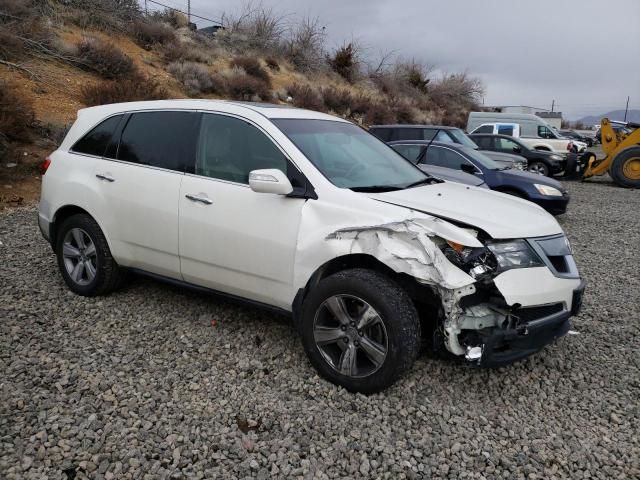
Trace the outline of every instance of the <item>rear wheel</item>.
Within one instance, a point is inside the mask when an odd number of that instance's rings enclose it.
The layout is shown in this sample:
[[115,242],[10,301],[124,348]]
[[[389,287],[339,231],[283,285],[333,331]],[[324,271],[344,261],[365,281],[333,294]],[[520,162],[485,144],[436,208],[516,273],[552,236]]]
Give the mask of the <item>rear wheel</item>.
[[108,293],[118,287],[123,281],[125,274],[112,257],[105,236],[95,220],[87,214],[77,214],[66,219],[59,228],[57,234],[56,251],[59,268],[67,286],[75,293],[85,296],[95,296]]
[[609,172],[614,181],[621,186],[633,188],[640,188],[640,146],[636,146],[625,149],[614,158],[611,166]]
[[544,162],[538,161],[533,161],[529,163],[528,170],[529,172],[545,176],[549,176],[550,170],[549,172],[549,168]]
[[302,339],[305,350],[312,364],[323,377],[352,391],[364,393],[377,392],[389,386],[412,365],[417,357],[420,346],[420,323],[414,304],[403,289],[389,278],[375,271],[363,269],[351,269],[334,274],[321,281],[304,302],[302,316]]

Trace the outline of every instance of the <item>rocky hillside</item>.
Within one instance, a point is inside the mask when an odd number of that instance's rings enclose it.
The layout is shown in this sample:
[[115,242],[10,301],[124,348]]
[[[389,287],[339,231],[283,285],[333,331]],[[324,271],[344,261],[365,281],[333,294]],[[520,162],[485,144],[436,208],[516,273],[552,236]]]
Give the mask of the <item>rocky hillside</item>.
[[80,108],[97,104],[158,98],[225,98],[282,103],[333,113],[366,125],[376,123],[434,123],[462,124],[482,91],[481,82],[465,73],[434,77],[424,64],[387,55],[370,63],[363,59],[358,45],[349,42],[332,51],[326,49],[324,32],[318,20],[303,19],[290,23],[287,16],[259,6],[245,7],[224,15],[224,28],[213,35],[190,30],[184,16],[174,11],[144,15],[136,0],[1,0],[0,9],[0,204],[19,203],[34,196],[37,191],[37,165],[60,140]]

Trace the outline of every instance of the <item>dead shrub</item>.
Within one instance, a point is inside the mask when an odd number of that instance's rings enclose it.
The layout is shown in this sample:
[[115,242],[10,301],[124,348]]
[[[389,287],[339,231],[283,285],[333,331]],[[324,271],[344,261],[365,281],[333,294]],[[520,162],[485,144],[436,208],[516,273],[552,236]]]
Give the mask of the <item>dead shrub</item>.
[[174,30],[167,24],[159,22],[147,20],[139,20],[134,23],[135,34],[135,38],[138,44],[144,48],[149,49],[154,45],[166,45],[177,41]]
[[309,18],[304,18],[296,25],[291,29],[289,37],[285,44],[285,53],[287,58],[296,69],[303,72],[315,71],[320,70],[326,66],[324,59],[325,32],[318,18],[313,19]]
[[375,106],[372,98],[367,94],[361,92],[353,96],[351,103],[350,114],[351,117],[364,116]]
[[165,60],[169,63],[180,61],[187,61],[203,63],[207,63],[213,58],[209,54],[202,51],[199,47],[191,45],[186,45],[178,41],[167,44],[162,47],[162,53]]
[[305,84],[292,84],[287,89],[288,94],[292,97],[293,103],[296,107],[319,111],[326,111],[325,104],[322,96],[319,92],[309,85]]
[[327,109],[341,115],[347,115],[350,111],[353,100],[353,95],[347,88],[338,88],[333,86],[322,89],[322,96]]
[[269,74],[262,66],[257,58],[250,56],[237,56],[232,59],[231,64],[234,67],[240,68],[246,72],[250,76],[260,79],[270,86],[271,84],[271,79]]
[[278,61],[275,57],[271,56],[269,56],[265,58],[265,62],[268,68],[272,70],[273,71],[278,71],[280,70],[280,66]]
[[226,86],[221,76],[218,75],[215,77],[211,74],[206,66],[202,64],[193,62],[174,62],[169,65],[167,70],[185,86],[189,95],[195,95],[203,93],[216,93],[221,94],[226,91]]
[[396,122],[396,115],[386,102],[372,102],[369,106],[364,116],[364,123],[368,125],[381,124],[387,124]]
[[408,103],[404,101],[401,101],[392,106],[392,110],[394,114],[395,118],[394,122],[401,124],[409,124],[416,123],[416,112],[414,108]]
[[94,71],[104,78],[109,79],[113,79],[131,75],[136,72],[136,68],[131,58],[124,54],[112,44],[101,40],[97,38],[84,38],[77,44],[77,54],[79,61],[79,66],[84,69]]
[[[0,82],[0,132],[4,135],[5,139],[19,141],[24,141],[29,138],[29,131],[34,121],[34,113],[31,103],[22,95],[17,91],[16,86],[6,82]],[[0,137],[0,144],[3,140]]]
[[137,75],[120,80],[112,80],[84,86],[81,90],[81,97],[84,104],[90,106],[132,101],[153,100],[165,99],[168,98],[168,92],[157,80],[140,75]]
[[151,14],[151,18],[158,22],[162,22],[168,24],[175,29],[179,28],[188,27],[188,19],[186,15],[173,9],[166,8],[162,11],[158,11]]
[[358,47],[352,42],[337,49],[332,56],[328,58],[329,65],[333,70],[349,82],[353,82],[357,77],[359,72]]
[[284,16],[276,14],[273,9],[247,2],[242,7],[240,12],[236,15],[223,14],[221,19],[225,30],[220,30],[217,34],[222,42],[235,51],[242,51],[247,49],[258,50],[263,52],[276,51],[280,50],[282,41],[286,30],[285,20]]
[[234,99],[243,100],[255,100],[257,98],[264,101],[270,99],[270,86],[262,80],[256,77],[251,76],[241,71],[235,70],[227,79],[227,86],[229,95]]
[[64,0],[64,9],[59,11],[72,22],[84,29],[97,29],[107,31],[113,31],[128,32],[131,28],[132,22],[141,18],[140,6],[137,0]]

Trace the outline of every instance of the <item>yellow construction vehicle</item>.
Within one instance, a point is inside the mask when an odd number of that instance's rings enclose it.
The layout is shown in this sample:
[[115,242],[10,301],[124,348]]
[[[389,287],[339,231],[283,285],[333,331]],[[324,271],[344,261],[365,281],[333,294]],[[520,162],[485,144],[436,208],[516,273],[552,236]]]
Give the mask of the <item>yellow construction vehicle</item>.
[[587,154],[587,166],[583,174],[583,179],[608,173],[618,185],[631,188],[640,188],[640,124],[634,123],[627,123],[624,128],[617,132],[613,128],[609,120],[605,117],[601,123],[601,140],[605,158],[597,159],[594,153]]

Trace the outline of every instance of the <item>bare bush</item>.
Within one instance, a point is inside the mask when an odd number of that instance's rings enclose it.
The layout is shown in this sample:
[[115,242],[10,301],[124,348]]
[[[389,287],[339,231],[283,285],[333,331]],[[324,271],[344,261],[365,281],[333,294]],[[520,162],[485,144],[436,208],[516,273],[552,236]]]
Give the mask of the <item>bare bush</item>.
[[175,29],[187,27],[189,23],[186,15],[173,9],[166,8],[162,11],[158,11],[154,12],[150,15],[151,19],[157,22],[165,23],[169,25]]
[[349,82],[353,82],[360,75],[360,67],[359,50],[356,44],[351,42],[337,49],[328,59],[329,64],[332,69],[346,80]]
[[304,18],[290,29],[289,37],[286,42],[285,52],[286,56],[293,66],[297,69],[303,72],[307,72],[321,69],[326,65],[324,61],[324,54],[325,34],[324,27],[321,26],[318,18]]
[[110,31],[130,31],[131,25],[134,21],[141,18],[141,13],[139,4],[137,0],[65,0],[66,14],[71,21],[82,28],[89,29],[96,29]]
[[231,65],[235,67],[240,68],[245,71],[249,75],[255,77],[263,81],[270,86],[271,84],[271,79],[269,73],[263,68],[258,59],[252,56],[237,56],[232,59]]
[[202,64],[193,62],[174,62],[169,65],[167,70],[185,86],[189,95],[195,95],[203,93],[223,93],[215,90],[220,88],[220,83],[215,84],[211,74],[206,66]]
[[204,51],[199,45],[187,45],[179,41],[168,43],[161,48],[164,60],[170,63],[180,61],[189,61],[203,63],[208,63],[212,60],[212,56],[209,51]]
[[280,66],[278,61],[275,57],[271,56],[267,56],[265,59],[265,62],[267,66],[268,67],[273,71],[278,71],[280,70]]
[[366,125],[385,124],[394,123],[396,120],[396,115],[389,105],[385,102],[372,102],[368,107],[363,120]]
[[29,135],[29,131],[34,121],[34,114],[32,106],[29,100],[19,93],[14,85],[6,82],[0,82],[0,131],[4,136],[6,140],[24,141],[28,139]]
[[139,75],[116,81],[105,81],[95,84],[84,86],[81,90],[81,97],[84,104],[90,106],[131,101],[153,100],[166,99],[169,95],[167,91],[157,80]]
[[484,92],[484,87],[482,83],[478,78],[472,77],[465,72],[462,73],[446,74],[432,84],[429,88],[429,95],[437,105],[444,106],[455,104],[468,106],[477,104]]
[[260,100],[264,101],[269,99],[271,95],[270,90],[270,86],[261,79],[248,75],[243,70],[235,69],[227,78],[227,86],[229,95],[233,98],[239,100]]
[[326,109],[321,93],[308,84],[302,84],[296,83],[287,87],[287,93],[292,98],[292,102],[296,107],[319,111],[325,111]]
[[345,116],[349,114],[354,99],[352,94],[347,88],[339,88],[332,86],[322,89],[322,96],[327,109],[341,115]]
[[283,16],[275,13],[273,9],[264,7],[261,3],[247,2],[242,7],[238,15],[231,15],[224,13],[222,17],[222,23],[225,28],[221,33],[221,39],[231,47],[243,49],[249,48],[267,52],[280,50],[286,28]]
[[104,78],[109,79],[113,79],[134,74],[137,70],[131,58],[124,54],[112,44],[104,41],[97,38],[85,37],[77,44],[77,54],[79,61],[79,66],[84,69],[94,71]]
[[147,20],[139,20],[134,23],[135,34],[135,38],[138,44],[144,48],[149,49],[154,45],[166,45],[177,41],[174,30],[167,24],[159,22]]

